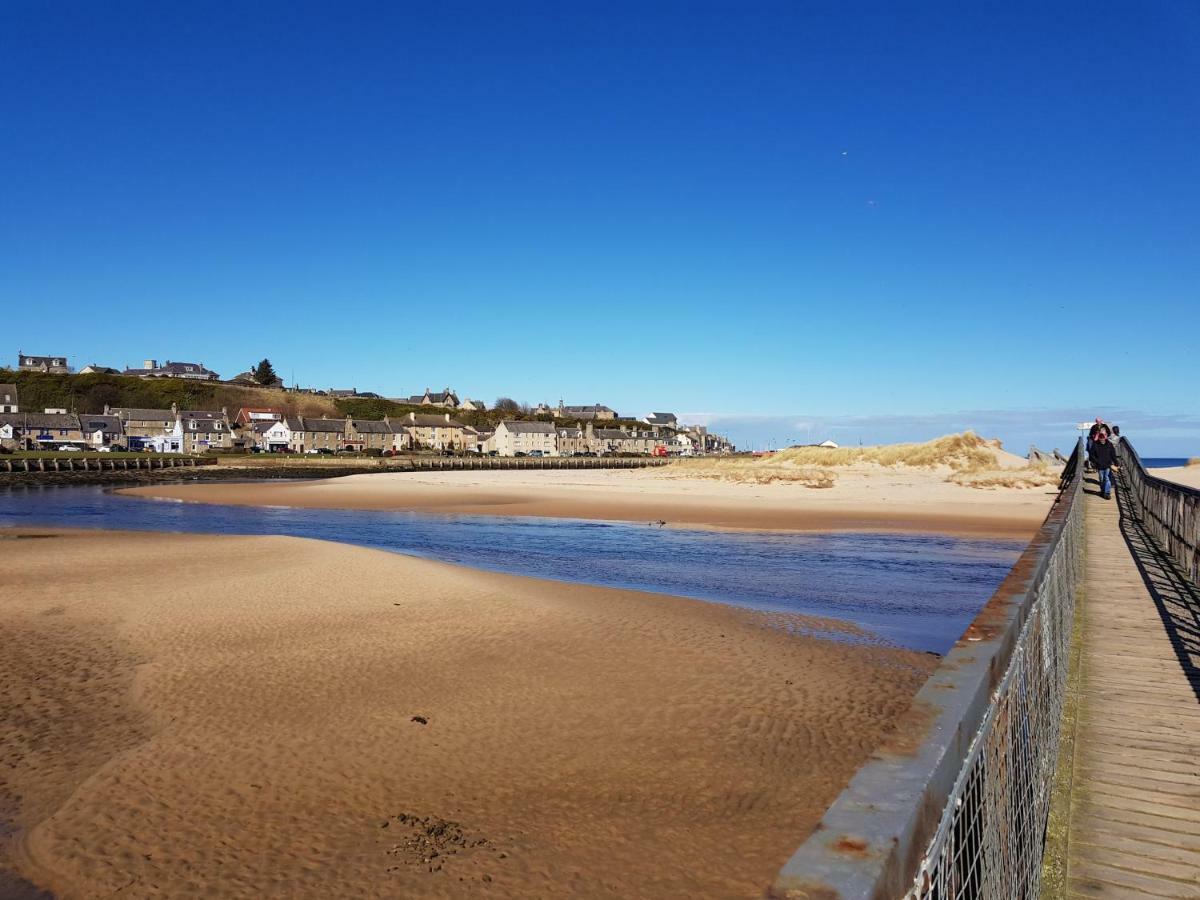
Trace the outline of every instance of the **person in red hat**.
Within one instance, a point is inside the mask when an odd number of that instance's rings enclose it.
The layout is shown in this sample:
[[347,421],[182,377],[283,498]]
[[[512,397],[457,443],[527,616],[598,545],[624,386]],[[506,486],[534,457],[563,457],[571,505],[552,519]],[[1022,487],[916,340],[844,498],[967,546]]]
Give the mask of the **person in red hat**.
[[1111,498],[1112,486],[1111,471],[1120,471],[1116,463],[1116,453],[1115,448],[1109,439],[1109,432],[1106,427],[1098,430],[1095,439],[1089,452],[1089,458],[1097,474],[1100,493],[1103,499],[1107,500]]

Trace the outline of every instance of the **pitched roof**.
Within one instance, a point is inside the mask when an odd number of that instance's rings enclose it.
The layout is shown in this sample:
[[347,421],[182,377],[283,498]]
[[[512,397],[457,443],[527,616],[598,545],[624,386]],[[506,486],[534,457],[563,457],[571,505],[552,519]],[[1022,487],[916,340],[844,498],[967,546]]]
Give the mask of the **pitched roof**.
[[556,428],[552,423],[537,422],[517,421],[503,420],[500,424],[504,425],[507,430],[513,433],[531,433],[548,434],[552,435],[556,434]]
[[303,431],[303,424],[301,418],[298,416],[286,416],[283,421],[290,430],[295,431]]
[[79,421],[76,415],[70,414],[24,414],[26,428],[37,427],[55,429],[70,429],[74,430],[79,428]]
[[203,433],[226,432],[223,423],[220,419],[199,418],[187,418],[183,427],[184,432],[199,432]]
[[118,408],[110,408],[110,413],[117,415],[124,421],[161,421],[168,422],[175,419],[175,412],[169,409]]
[[4,383],[0,385],[0,396],[8,395],[15,398],[17,395],[17,389],[15,384],[10,384]]
[[392,433],[388,423],[380,420],[365,420],[355,419],[351,421],[354,429],[360,433]]
[[594,433],[595,437],[612,440],[624,440],[632,437],[625,432],[619,429],[602,428],[600,429],[595,429]]
[[81,428],[84,432],[93,433],[97,431],[103,431],[108,434],[120,434],[124,431],[119,417],[114,415],[92,414],[83,414],[78,417]]
[[215,379],[218,377],[217,373],[204,367],[199,363],[172,361],[168,360],[161,366],[153,368],[140,368],[126,369],[123,374],[130,375],[143,375],[184,376],[189,375]]
[[345,419],[305,418],[303,420],[303,430],[310,432],[344,433],[346,424]]
[[196,410],[184,410],[181,414],[184,419],[195,419],[218,420],[224,418],[224,413],[218,411]]
[[462,428],[463,424],[452,419],[448,420],[443,415],[429,414],[411,414],[408,423],[409,427],[437,427]]
[[275,420],[283,419],[283,411],[277,408],[255,407],[241,407],[234,418],[238,421],[249,421],[253,418],[252,414],[259,413],[268,413],[273,414]]

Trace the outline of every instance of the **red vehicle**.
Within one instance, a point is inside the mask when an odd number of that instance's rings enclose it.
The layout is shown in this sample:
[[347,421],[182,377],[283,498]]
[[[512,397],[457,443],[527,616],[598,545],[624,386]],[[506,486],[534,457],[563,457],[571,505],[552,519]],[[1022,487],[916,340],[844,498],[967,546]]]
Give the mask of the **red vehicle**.
[[666,457],[668,454],[667,448],[663,445],[656,445],[652,451],[652,456],[657,457]]

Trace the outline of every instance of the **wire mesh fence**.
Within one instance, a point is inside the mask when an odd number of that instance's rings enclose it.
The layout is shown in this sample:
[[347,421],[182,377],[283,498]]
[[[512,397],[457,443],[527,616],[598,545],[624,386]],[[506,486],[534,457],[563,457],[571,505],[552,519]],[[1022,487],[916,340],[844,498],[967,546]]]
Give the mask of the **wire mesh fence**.
[[1038,895],[1044,840],[1057,761],[1061,719],[1068,669],[1076,584],[1082,543],[1082,516],[1077,513],[1069,519],[1036,592],[1037,596],[1018,638],[1007,672],[1001,679],[949,797],[943,817],[907,896],[924,900],[964,900],[968,898],[1032,898]]
[[817,830],[782,869],[768,893],[771,897],[911,898],[915,900],[1010,900],[1037,897],[1067,679],[1076,587],[1082,574],[1083,516],[1083,441],[1079,441],[1064,471],[1060,495],[1039,532],[1002,585],[915,699],[913,709],[925,711],[925,732],[914,753],[882,748],[857,774],[825,816]]

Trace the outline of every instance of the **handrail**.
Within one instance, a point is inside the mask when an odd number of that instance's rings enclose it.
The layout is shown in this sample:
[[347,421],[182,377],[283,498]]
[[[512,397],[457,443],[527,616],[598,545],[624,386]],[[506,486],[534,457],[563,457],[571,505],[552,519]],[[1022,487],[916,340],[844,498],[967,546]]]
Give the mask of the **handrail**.
[[1117,456],[1139,519],[1158,545],[1171,556],[1182,571],[1195,584],[1200,584],[1200,490],[1172,482],[1149,474],[1146,470],[1135,447],[1125,438],[1116,442]]
[[1031,897],[1037,894],[1044,837],[1057,752],[1076,587],[1082,571],[1083,443],[1080,439],[1067,465],[1069,476],[1040,529],[1005,580],[914,699],[901,725],[859,770],[814,831],[779,872],[767,895],[773,898],[840,898],[844,900],[878,900],[882,898]]

